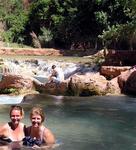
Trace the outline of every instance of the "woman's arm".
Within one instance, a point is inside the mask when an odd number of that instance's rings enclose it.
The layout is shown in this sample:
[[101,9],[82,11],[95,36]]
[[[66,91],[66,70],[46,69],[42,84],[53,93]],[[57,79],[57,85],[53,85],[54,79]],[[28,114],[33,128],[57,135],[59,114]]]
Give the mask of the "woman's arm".
[[49,145],[55,144],[55,138],[53,134],[50,130],[46,128],[44,132],[44,137],[43,137],[46,144]]
[[6,125],[2,125],[4,126],[0,126],[0,136],[5,136],[6,132]]

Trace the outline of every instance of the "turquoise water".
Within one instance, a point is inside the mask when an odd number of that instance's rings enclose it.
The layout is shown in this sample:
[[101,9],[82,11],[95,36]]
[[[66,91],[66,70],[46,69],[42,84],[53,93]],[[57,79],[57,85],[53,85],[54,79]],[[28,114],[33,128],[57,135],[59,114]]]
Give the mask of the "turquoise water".
[[[118,97],[118,96],[94,97],[60,97],[39,95],[35,96],[27,96],[21,105],[24,107],[25,113],[25,117],[23,121],[27,124],[30,124],[29,119],[29,114],[30,108],[38,104],[42,106],[46,113],[47,118],[45,123],[48,128],[50,128],[57,138],[62,144],[58,147],[54,149],[59,150],[136,150],[136,98],[132,97],[122,96]],[[8,118],[8,109],[10,105],[0,105],[0,122],[6,122]]]

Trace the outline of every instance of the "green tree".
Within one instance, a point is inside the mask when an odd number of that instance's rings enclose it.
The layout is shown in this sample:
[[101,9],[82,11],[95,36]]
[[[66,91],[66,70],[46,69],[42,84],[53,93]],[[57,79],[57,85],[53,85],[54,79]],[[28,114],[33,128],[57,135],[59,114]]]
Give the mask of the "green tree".
[[41,32],[40,32],[42,28],[46,28],[49,32],[50,31],[53,36],[54,40],[60,41],[65,43],[66,44],[70,38],[70,34],[68,31],[70,24],[70,22],[73,16],[75,11],[77,11],[73,3],[75,3],[71,0],[66,0],[62,2],[63,1],[57,0],[39,0],[33,2],[30,8],[29,18],[29,22],[28,26],[29,30],[33,30],[34,31],[40,36]]
[[0,0],[0,19],[6,21],[6,31],[3,36],[6,41],[13,42],[24,42],[28,44],[32,44],[32,38],[30,34],[33,33],[36,35],[38,41],[47,42],[54,41],[51,43],[56,43],[56,45],[65,48],[69,48],[73,45],[76,47],[80,46],[85,49],[88,47],[91,48],[99,49],[103,46],[111,48],[123,48],[124,43],[128,43],[130,49],[133,49],[136,39],[136,0],[114,0],[116,1],[108,0],[83,0],[85,1],[77,0],[37,0],[31,1],[31,4],[27,10],[24,10],[22,0]]
[[[6,22],[6,30],[3,34],[3,37],[5,41],[10,42],[22,42],[23,40],[23,36],[21,35],[24,31],[25,29],[25,25],[28,20],[27,13],[28,12],[24,11],[23,5],[21,0],[8,0],[7,5],[6,3],[6,7],[3,7],[6,9],[4,13],[3,12],[2,20]],[[5,4],[4,2],[3,5]]]
[[[107,15],[111,18],[108,24],[108,28],[104,30],[103,29],[102,35],[99,36],[103,41],[104,46],[107,47],[118,48],[120,48],[115,46],[121,44],[122,42],[124,46],[127,42],[129,46],[129,48],[129,49],[133,50],[133,44],[136,39],[136,2],[135,0],[127,1],[129,0],[122,1],[124,0],[116,0],[116,9],[112,6],[110,5],[111,10],[113,10],[112,14],[115,14],[116,11],[120,17],[119,17],[115,15],[113,16]],[[128,47],[123,47],[126,49],[128,48]],[[122,47],[123,46],[119,47],[122,48]]]

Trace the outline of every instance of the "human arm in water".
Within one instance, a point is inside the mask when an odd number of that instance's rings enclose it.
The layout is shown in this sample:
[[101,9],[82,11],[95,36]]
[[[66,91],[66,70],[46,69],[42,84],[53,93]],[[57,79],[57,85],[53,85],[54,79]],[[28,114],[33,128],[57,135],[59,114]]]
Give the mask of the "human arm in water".
[[46,128],[44,132],[43,139],[48,146],[55,144],[55,138],[53,134],[50,130]]
[[6,134],[7,130],[6,128],[6,124],[5,124],[1,126],[0,127],[0,137],[7,137],[9,135]]

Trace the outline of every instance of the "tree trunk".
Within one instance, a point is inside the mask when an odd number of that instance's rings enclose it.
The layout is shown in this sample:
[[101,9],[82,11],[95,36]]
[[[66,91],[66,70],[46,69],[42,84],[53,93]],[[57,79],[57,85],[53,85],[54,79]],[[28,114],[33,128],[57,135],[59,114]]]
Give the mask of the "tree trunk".
[[34,32],[33,30],[30,34],[32,38],[32,43],[35,48],[41,48],[41,44],[40,41],[37,36]]

